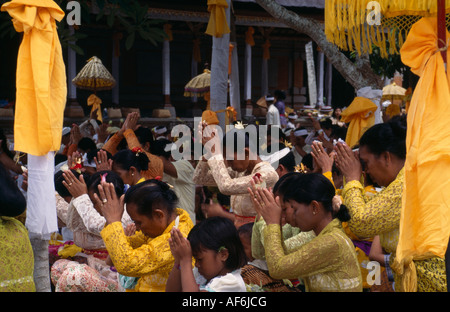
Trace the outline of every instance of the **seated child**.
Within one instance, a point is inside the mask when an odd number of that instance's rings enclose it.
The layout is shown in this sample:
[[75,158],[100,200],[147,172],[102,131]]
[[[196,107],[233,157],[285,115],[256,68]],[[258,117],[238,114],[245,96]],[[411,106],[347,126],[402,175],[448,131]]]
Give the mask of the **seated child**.
[[[244,249],[238,235],[237,230],[230,219],[222,217],[212,217],[206,219],[193,227],[188,235],[187,239],[182,236],[178,229],[172,229],[169,241],[171,251],[175,259],[174,265],[169,277],[166,287],[166,291],[177,292],[197,292],[201,291],[210,292],[246,292],[246,286],[241,274],[241,269],[245,264],[246,261]],[[196,261],[195,268],[192,270],[192,255]]]

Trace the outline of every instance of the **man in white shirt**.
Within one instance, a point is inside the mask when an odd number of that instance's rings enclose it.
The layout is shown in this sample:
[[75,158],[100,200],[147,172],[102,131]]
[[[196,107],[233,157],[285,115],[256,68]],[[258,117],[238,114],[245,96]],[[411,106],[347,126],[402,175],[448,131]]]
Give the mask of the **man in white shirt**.
[[273,102],[274,100],[274,98],[269,96],[266,96],[266,102],[271,102],[271,103],[268,108],[268,110],[266,116],[266,125],[276,125],[281,127],[281,123],[279,110],[276,107]]
[[296,127],[296,120],[298,119],[298,115],[297,114],[293,112],[288,115],[288,120],[286,128],[291,128],[295,129]]
[[295,157],[295,161],[296,165],[300,164],[303,158],[306,154],[310,153],[312,149],[310,145],[307,145],[306,140],[310,134],[308,132],[305,128],[301,127],[298,128],[291,132],[291,141],[293,144],[292,151]]

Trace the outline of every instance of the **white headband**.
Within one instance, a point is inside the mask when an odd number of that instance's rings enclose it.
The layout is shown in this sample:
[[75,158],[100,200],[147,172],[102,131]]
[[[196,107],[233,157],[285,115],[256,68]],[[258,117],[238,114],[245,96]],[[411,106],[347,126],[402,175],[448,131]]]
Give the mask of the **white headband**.
[[268,162],[272,165],[272,164],[276,164],[291,151],[290,150],[289,148],[284,148],[281,150],[276,152],[269,155],[260,155],[261,160]]
[[299,136],[303,136],[308,135],[308,133],[306,129],[302,129],[294,131],[294,135],[297,137]]
[[291,128],[286,128],[284,129],[284,133],[286,136],[290,135],[290,133],[294,130]]
[[167,128],[165,127],[159,128],[159,129],[157,127],[153,128],[153,129],[156,134],[162,134],[166,132],[167,132]]

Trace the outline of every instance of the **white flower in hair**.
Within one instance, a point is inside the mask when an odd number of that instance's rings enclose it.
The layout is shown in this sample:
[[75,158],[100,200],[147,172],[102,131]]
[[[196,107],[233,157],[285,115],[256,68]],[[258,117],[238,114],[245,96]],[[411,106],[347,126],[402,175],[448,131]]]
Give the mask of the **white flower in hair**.
[[245,129],[245,128],[244,124],[240,121],[237,121],[235,125],[235,128],[238,129]]

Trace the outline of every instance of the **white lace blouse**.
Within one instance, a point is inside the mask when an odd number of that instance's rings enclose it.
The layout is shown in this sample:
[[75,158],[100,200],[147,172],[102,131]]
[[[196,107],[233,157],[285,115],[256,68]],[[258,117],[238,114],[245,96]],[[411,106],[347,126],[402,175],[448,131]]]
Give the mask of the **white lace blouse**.
[[[76,198],[73,198],[67,210],[67,219],[62,221],[66,223],[66,225],[73,233],[74,239],[74,243],[78,246],[84,249],[105,249],[105,245],[100,234],[104,227],[106,222],[105,218],[97,212],[92,202],[87,194],[84,194]],[[122,219],[122,224],[125,228],[128,224],[133,222],[125,210]]]

